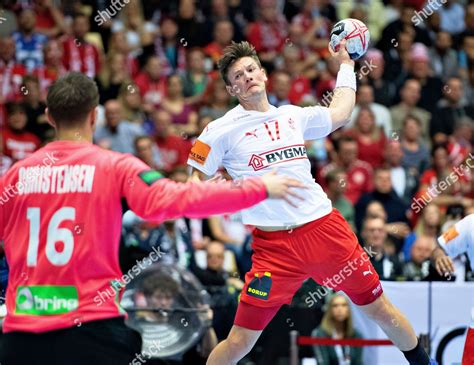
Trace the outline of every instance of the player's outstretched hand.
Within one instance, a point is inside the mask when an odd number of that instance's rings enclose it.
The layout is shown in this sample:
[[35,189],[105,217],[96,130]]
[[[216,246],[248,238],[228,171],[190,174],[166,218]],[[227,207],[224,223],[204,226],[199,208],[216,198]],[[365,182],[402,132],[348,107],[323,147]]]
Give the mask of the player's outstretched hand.
[[277,170],[273,170],[273,171],[262,176],[262,179],[266,187],[270,199],[271,198],[276,198],[283,199],[291,205],[296,207],[298,206],[290,200],[290,196],[300,200],[304,200],[302,197],[290,190],[290,188],[307,188],[303,183],[298,180],[281,175],[277,175]]
[[450,257],[445,255],[440,256],[436,258],[435,263],[436,270],[437,270],[440,275],[445,276],[449,275],[453,273],[454,273],[454,266],[452,261]]
[[340,43],[339,49],[336,53],[329,44],[328,47],[330,53],[333,57],[337,58],[340,63],[345,63],[349,64],[353,66],[355,65],[355,63],[350,57],[348,51],[347,53],[346,45],[346,41],[344,38]]

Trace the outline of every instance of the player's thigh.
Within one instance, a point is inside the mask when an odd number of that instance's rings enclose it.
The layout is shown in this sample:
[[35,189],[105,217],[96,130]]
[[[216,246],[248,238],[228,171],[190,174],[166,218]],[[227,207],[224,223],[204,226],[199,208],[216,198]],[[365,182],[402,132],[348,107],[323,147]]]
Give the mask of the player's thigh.
[[360,245],[356,236],[349,225],[340,214],[339,212],[334,211],[326,222],[311,233],[316,243],[312,246],[313,253],[306,254],[313,259],[313,264],[311,276],[316,282],[337,291],[341,290],[345,292],[355,304],[364,305],[371,303],[377,299],[382,293],[382,289],[378,275],[370,261],[371,252],[363,250]]
[[274,307],[291,303],[294,293],[298,290],[305,279],[309,276],[304,270],[304,268],[299,258],[293,251],[289,249],[290,245],[287,239],[262,240],[254,236],[252,263],[252,267],[245,277],[245,284],[242,290],[240,301],[259,307]]

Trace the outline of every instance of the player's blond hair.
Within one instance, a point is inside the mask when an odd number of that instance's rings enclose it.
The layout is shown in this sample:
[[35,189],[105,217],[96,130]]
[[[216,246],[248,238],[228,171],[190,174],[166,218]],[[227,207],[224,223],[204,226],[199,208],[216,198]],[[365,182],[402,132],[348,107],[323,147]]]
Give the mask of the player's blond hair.
[[230,82],[228,78],[228,72],[231,66],[239,59],[245,57],[252,57],[261,69],[261,64],[256,51],[254,47],[247,41],[243,41],[238,43],[232,41],[231,45],[225,48],[223,57],[219,60],[218,64],[218,68],[221,75],[226,84],[230,86]]

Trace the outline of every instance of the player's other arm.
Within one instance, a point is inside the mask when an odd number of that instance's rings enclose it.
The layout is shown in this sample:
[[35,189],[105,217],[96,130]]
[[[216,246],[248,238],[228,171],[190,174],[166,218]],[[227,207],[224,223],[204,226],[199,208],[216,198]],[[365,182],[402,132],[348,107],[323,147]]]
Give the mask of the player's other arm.
[[343,40],[338,52],[333,51],[330,46],[328,47],[332,56],[337,58],[341,65],[337,76],[336,87],[333,93],[333,97],[328,108],[329,110],[332,122],[332,131],[333,131],[347,124],[350,119],[355,103],[356,83],[356,79],[354,71],[354,61],[350,59],[350,58],[345,46],[347,41]]

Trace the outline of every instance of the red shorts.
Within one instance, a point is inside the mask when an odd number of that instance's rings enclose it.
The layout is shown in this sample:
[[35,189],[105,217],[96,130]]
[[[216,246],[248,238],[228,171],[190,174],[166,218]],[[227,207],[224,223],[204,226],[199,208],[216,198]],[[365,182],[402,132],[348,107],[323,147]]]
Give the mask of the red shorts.
[[[294,294],[301,286],[304,280],[311,278],[320,284],[337,291],[343,291],[356,305],[367,305],[376,300],[383,292],[378,275],[370,262],[370,258],[366,251],[359,244],[356,236],[349,225],[337,210],[333,209],[330,214],[292,230],[285,231],[267,232],[255,229],[253,233],[253,244],[252,269],[246,275],[245,284],[234,324],[250,329],[259,330],[264,328],[282,305],[291,303]],[[319,293],[309,293],[305,301],[310,308],[318,300],[325,300]]]

